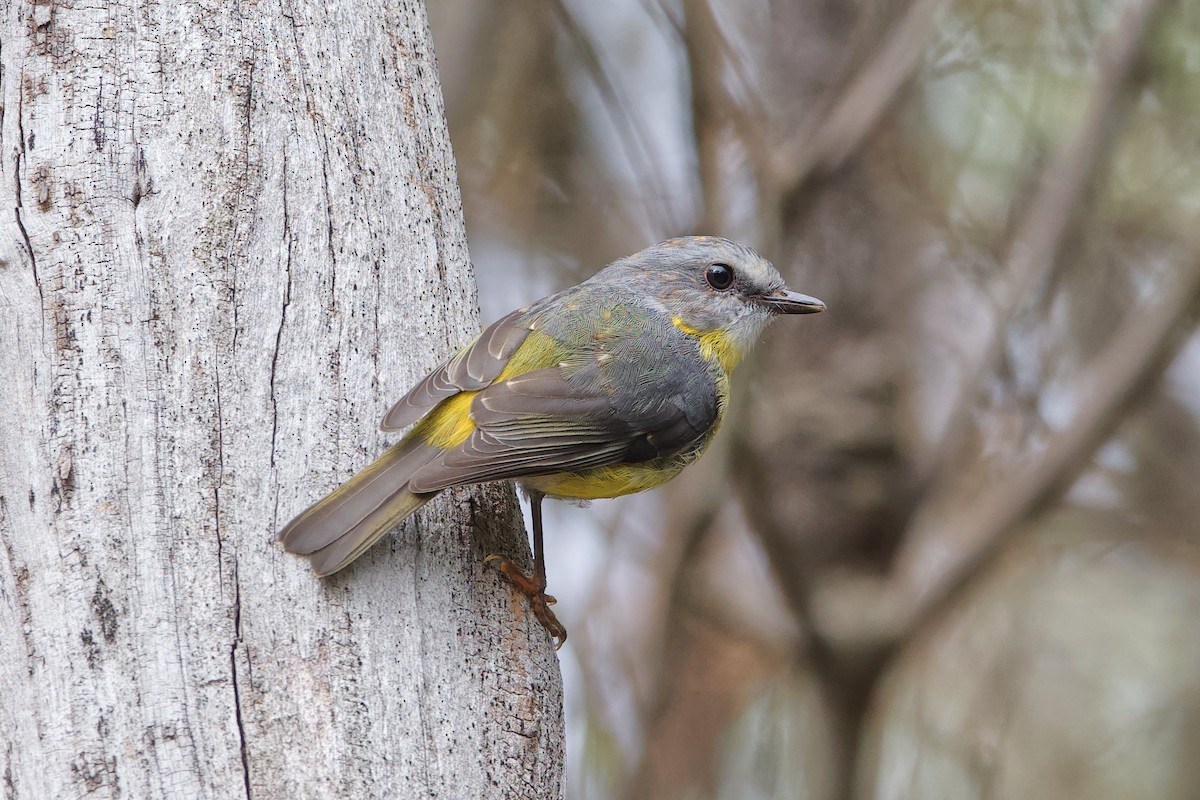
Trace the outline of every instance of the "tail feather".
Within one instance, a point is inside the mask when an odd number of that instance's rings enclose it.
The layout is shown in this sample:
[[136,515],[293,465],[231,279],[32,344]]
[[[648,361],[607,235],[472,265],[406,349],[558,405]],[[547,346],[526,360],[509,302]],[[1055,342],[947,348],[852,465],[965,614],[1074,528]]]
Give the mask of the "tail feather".
[[351,563],[416,510],[431,500],[437,493],[414,494],[405,488],[352,529],[343,534],[326,546],[308,555],[310,563],[316,575],[325,576],[338,571]]
[[437,492],[416,494],[408,490],[408,482],[414,473],[438,455],[439,450],[421,442],[405,439],[395,445],[369,466],[296,517],[281,530],[278,539],[286,550],[308,556],[315,573],[326,576],[347,566],[404,519],[435,496]]

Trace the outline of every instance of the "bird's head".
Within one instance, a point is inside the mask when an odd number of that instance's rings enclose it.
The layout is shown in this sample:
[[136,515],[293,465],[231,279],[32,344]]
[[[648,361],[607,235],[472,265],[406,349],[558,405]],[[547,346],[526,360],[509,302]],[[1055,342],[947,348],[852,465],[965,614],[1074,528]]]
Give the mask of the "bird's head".
[[616,283],[642,293],[648,303],[670,315],[678,328],[700,338],[702,351],[719,360],[728,369],[737,363],[754,342],[764,327],[777,315],[815,313],[825,310],[825,304],[816,298],[790,291],[773,265],[746,246],[721,237],[695,236],[667,240],[613,263],[592,279]]

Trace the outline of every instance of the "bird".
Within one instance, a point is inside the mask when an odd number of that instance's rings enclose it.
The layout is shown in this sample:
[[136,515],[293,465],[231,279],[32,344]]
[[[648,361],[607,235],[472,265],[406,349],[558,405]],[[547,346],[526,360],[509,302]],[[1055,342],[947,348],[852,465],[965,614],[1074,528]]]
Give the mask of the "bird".
[[287,523],[277,537],[286,551],[307,556],[316,575],[325,576],[343,569],[440,492],[451,487],[509,480],[519,481],[531,502],[534,569],[529,575],[504,555],[487,556],[530,602],[534,615],[560,648],[568,632],[550,609],[543,549],[542,502],[546,497],[584,502],[644,491],[665,484],[702,455],[720,426],[730,394],[730,373],[776,316],[825,311],[823,301],[788,289],[776,268],[748,246],[717,236],[689,236],[664,241],[611,263],[585,281],[505,315],[422,379],[384,414],[380,427],[386,433],[412,428],[375,461]]

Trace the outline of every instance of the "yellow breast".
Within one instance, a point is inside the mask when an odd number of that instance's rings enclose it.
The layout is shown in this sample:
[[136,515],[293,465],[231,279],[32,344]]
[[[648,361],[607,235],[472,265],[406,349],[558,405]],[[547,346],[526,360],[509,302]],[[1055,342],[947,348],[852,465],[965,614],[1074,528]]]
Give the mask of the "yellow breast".
[[697,458],[703,450],[703,446],[687,459],[672,459],[669,463],[649,462],[642,464],[610,465],[579,472],[562,473],[521,479],[528,487],[553,497],[584,500],[611,498],[636,493],[657,487],[673,478],[686,466]]
[[743,353],[733,338],[721,330],[703,332],[690,328],[678,317],[672,321],[681,331],[696,338],[702,357],[721,366],[721,373],[718,378],[718,409],[716,421],[701,444],[687,452],[669,458],[635,464],[610,465],[577,472],[561,473],[522,479],[523,483],[535,490],[554,497],[585,500],[611,498],[640,492],[660,486],[673,478],[688,465],[701,456],[719,427],[728,397],[728,373],[741,359]]

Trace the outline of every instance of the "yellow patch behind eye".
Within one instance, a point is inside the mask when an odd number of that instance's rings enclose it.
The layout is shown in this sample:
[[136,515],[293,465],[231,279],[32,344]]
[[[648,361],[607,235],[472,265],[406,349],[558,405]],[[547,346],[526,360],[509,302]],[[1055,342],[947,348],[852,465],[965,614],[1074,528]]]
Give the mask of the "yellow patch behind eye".
[[732,370],[740,361],[744,354],[734,338],[725,331],[720,329],[703,332],[688,325],[679,317],[675,317],[672,322],[677,328],[686,334],[696,337],[702,357],[709,361],[716,360],[726,372]]

